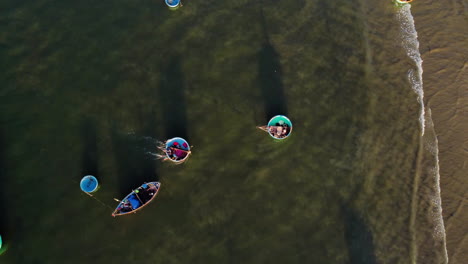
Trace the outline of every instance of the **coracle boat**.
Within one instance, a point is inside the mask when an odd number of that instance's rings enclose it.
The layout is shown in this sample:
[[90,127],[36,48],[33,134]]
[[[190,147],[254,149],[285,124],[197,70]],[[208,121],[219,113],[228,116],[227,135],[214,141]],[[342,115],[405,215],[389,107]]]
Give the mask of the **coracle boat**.
[[266,126],[257,127],[266,132],[273,138],[277,140],[281,140],[286,138],[289,137],[292,131],[292,123],[286,116],[282,115],[277,115],[270,119],[270,120]]
[[126,215],[131,213],[135,213],[140,210],[151,202],[156,196],[160,188],[160,182],[152,182],[148,183],[143,183],[141,186],[134,190],[121,201],[115,210],[112,214],[113,217],[117,216]]
[[166,141],[163,151],[165,152],[166,156],[167,159],[173,162],[177,163],[181,163],[185,161],[189,156],[191,153],[190,149],[190,145],[188,143],[185,139],[179,137],[175,137]]

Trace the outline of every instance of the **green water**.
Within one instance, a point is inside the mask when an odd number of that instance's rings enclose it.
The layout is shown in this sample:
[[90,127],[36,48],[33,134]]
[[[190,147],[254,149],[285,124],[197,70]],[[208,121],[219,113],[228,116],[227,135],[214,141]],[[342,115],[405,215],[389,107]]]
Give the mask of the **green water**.
[[[411,202],[420,142],[419,105],[407,79],[407,70],[415,66],[398,46],[398,25],[392,3],[366,3],[358,1],[184,1],[184,7],[171,12],[162,1],[65,1],[39,0],[0,3],[0,114],[0,169],[0,231],[9,248],[0,263],[389,263],[409,263],[414,240],[411,236]],[[143,181],[161,181],[161,190],[154,202],[135,215],[111,218],[115,198],[121,199]],[[154,160],[155,142],[176,136],[185,137],[193,147],[191,158],[182,165],[176,166]],[[275,114],[286,114],[294,124],[294,131],[287,141],[276,142],[255,127],[264,124]],[[79,180],[86,174],[96,175],[101,187],[93,199],[80,191]]]

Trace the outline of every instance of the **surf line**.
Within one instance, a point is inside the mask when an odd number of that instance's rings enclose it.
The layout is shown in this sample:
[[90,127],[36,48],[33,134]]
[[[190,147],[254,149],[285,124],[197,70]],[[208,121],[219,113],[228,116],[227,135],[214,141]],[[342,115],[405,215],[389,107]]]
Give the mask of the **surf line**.
[[416,70],[412,69],[408,70],[408,78],[411,84],[412,88],[416,93],[418,97],[417,99],[420,105],[420,114],[419,118],[421,130],[421,136],[423,136],[425,131],[425,115],[423,83],[422,77],[423,71],[422,64],[423,60],[419,51],[419,46],[418,35],[415,26],[414,19],[411,13],[411,7],[410,3],[398,8],[397,14],[397,18],[400,22],[400,30],[402,41],[402,45],[408,57],[414,61],[416,65]]
[[441,188],[440,187],[440,175],[439,156],[438,141],[434,127],[431,110],[428,106],[428,127],[430,130],[434,146],[433,147],[433,154],[436,161],[436,165],[434,173],[435,181],[435,192],[433,202],[436,206],[436,212],[434,212],[433,218],[436,223],[436,227],[435,234],[438,238],[442,240],[445,260],[445,263],[448,263],[448,254],[446,244],[446,232],[442,212]]
[[[417,156],[416,171],[414,178],[411,205],[410,224],[409,226],[412,238],[411,249],[411,263],[416,264],[418,252],[417,235],[416,227],[418,214],[420,187],[423,176],[430,177],[434,177],[429,181],[433,184],[431,196],[431,210],[432,212],[430,216],[433,222],[434,226],[433,238],[442,244],[443,256],[446,264],[448,263],[448,256],[446,244],[446,234],[442,212],[442,207],[440,183],[439,151],[438,146],[438,141],[434,127],[430,107],[426,113],[426,122],[427,132],[425,136],[421,136],[419,140],[419,144]],[[423,172],[423,157],[425,152],[429,152],[434,160],[435,166],[432,170]],[[427,181],[427,178],[423,181]]]
[[[442,240],[443,246],[445,263],[448,263],[448,257],[446,245],[446,236],[442,214],[440,190],[440,182],[438,150],[438,141],[434,131],[430,108],[427,114],[428,121],[429,135],[425,136],[426,117],[424,102],[424,98],[423,81],[422,76],[423,72],[421,55],[419,51],[419,46],[418,35],[415,26],[414,19],[411,13],[411,5],[407,4],[397,9],[396,16],[400,23],[400,32],[402,40],[402,45],[408,57],[413,60],[416,66],[416,70],[412,69],[408,70],[408,79],[413,89],[418,96],[417,100],[420,105],[420,115],[419,117],[421,132],[420,142],[418,152],[416,174],[414,179],[411,205],[410,228],[412,234],[411,255],[411,263],[417,263],[417,248],[416,227],[415,229],[418,207],[418,196],[421,179],[421,166],[423,151],[427,150],[429,144],[431,145],[432,153],[435,158],[436,165],[434,169],[435,191],[432,203],[436,206],[436,211],[432,217],[435,222],[436,230],[434,230],[434,238]],[[425,142],[427,139],[431,143]]]

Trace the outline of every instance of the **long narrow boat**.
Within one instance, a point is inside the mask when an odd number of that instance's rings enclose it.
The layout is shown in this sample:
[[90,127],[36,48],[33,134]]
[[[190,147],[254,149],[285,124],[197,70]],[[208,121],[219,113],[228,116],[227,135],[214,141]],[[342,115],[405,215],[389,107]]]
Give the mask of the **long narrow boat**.
[[152,182],[148,183],[143,183],[141,186],[134,190],[121,201],[112,214],[113,217],[117,216],[126,215],[131,213],[135,213],[143,208],[151,202],[155,198],[159,191],[160,187],[160,182]]

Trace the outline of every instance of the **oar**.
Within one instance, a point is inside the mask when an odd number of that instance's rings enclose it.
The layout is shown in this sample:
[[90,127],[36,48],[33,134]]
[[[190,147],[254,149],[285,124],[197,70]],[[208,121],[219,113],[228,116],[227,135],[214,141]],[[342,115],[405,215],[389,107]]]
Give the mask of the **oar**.
[[140,198],[139,199],[138,193],[134,191],[135,194],[138,199],[141,203],[143,205],[144,204]]
[[91,197],[95,197],[94,196],[87,192],[83,191],[85,193]]
[[172,149],[175,149],[180,150],[186,153],[191,153],[191,151],[190,150],[186,150],[173,147],[169,147]]

